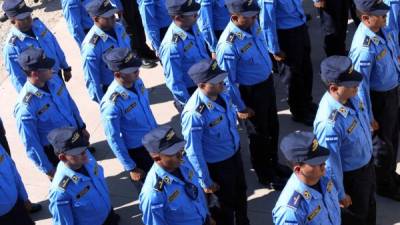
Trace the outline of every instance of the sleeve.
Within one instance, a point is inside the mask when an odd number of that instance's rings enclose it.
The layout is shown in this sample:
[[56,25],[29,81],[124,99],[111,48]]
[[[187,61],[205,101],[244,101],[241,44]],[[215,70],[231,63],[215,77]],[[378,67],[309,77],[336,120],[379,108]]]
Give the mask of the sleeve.
[[281,206],[277,211],[273,212],[273,223],[276,225],[305,225],[305,223],[298,219],[297,215],[295,210],[290,208]]
[[165,219],[164,209],[165,205],[163,196],[160,195],[160,193],[149,192],[149,190],[142,192],[139,197],[139,201],[140,203],[139,207],[143,214],[142,218],[144,224],[159,225],[168,225],[167,221]]
[[341,145],[341,140],[342,140],[340,132],[332,125],[328,124],[320,124],[316,126],[316,136],[320,145],[326,148],[330,151],[330,155],[326,163],[326,168],[328,177],[331,177],[338,191],[338,196],[339,200],[344,199],[346,193],[344,188],[343,181],[343,175],[341,155],[340,149]]
[[202,141],[203,137],[203,124],[201,120],[198,116],[194,115],[189,112],[185,112],[182,116],[182,133],[186,142],[185,150],[187,155],[188,159],[197,173],[199,177],[201,186],[204,188],[210,187],[213,183],[209,174],[206,162],[204,158],[203,149],[203,145]]
[[351,56],[350,57],[353,63],[354,69],[355,70],[359,72],[363,75],[363,80],[360,85],[358,92],[358,96],[362,99],[366,106],[370,120],[370,122],[372,122],[374,117],[373,114],[372,109],[372,105],[370,97],[370,79],[372,68],[374,67],[375,63],[375,58],[371,53],[366,50],[362,50],[357,54],[351,54]]
[[83,69],[84,73],[85,83],[90,95],[91,99],[99,103],[100,103],[101,100],[104,94],[101,85],[100,81],[100,77],[101,71],[100,72],[101,64],[102,60],[101,57],[96,54],[96,49],[88,43],[87,45],[83,46],[82,61],[83,59]]
[[30,113],[27,109],[21,109],[16,115],[17,126],[18,132],[25,146],[28,157],[30,158],[41,171],[47,174],[54,169],[53,165],[50,162],[44,151],[43,147],[40,142],[40,139],[38,135],[37,126],[37,118]]
[[81,116],[78,108],[75,102],[72,98],[68,90],[67,89],[64,91],[67,91],[68,97],[70,104],[70,106],[72,109],[74,117],[79,127],[80,128],[84,128],[86,126]]
[[185,72],[183,71],[182,64],[182,55],[179,51],[177,45],[173,44],[168,44],[160,49],[160,54],[162,62],[164,66],[164,71],[166,78],[166,84],[174,96],[180,103],[184,105],[188,100],[190,96],[187,90],[186,85],[182,77],[185,76]]
[[55,36],[52,34],[42,22],[38,21],[38,22],[42,23],[42,26],[46,29],[47,29],[48,33],[47,34],[49,38],[50,38],[53,43],[56,53],[60,63],[60,67],[63,69],[65,69],[69,67],[68,63],[67,63],[65,55],[58,42]]
[[226,84],[227,90],[231,96],[232,98],[233,103],[235,104],[238,109],[238,111],[242,111],[247,107],[241,98],[241,97],[237,82],[237,63],[239,59],[234,50],[232,46],[224,43],[218,45],[217,50],[217,61],[222,70],[228,71],[228,81]]
[[260,24],[264,32],[265,37],[267,41],[269,53],[270,51],[272,54],[276,54],[280,52],[279,44],[278,39],[276,28],[276,15],[275,10],[277,6],[277,0],[259,0],[260,4],[259,4],[261,9],[260,16]]
[[161,44],[160,35],[160,28],[156,19],[155,0],[140,0],[139,2],[138,0],[139,6],[140,14],[142,18],[143,25],[153,48],[155,49],[157,53],[159,52],[160,44]]
[[62,1],[66,4],[63,7],[63,14],[65,19],[66,19],[68,26],[68,28],[70,32],[79,45],[81,45],[85,37],[85,33],[83,27],[81,23],[81,9],[79,4],[75,1]]
[[120,125],[121,127],[121,114],[119,110],[117,105],[111,105],[112,103],[103,102],[101,107],[102,119],[103,125],[108,142],[113,152],[118,159],[122,164],[125,170],[129,171],[133,170],[136,166],[136,164],[129,155],[128,150],[120,134],[121,134]]
[[51,191],[49,198],[50,203],[49,206],[49,210],[52,215],[54,225],[74,225],[73,213],[72,212],[71,201],[67,194],[63,192],[55,191]]
[[19,199],[25,202],[26,201],[28,200],[28,195],[19,173],[16,167],[14,162],[8,154],[5,154],[5,158],[6,156],[10,162],[11,170],[12,171],[15,178],[16,184],[16,186],[18,190],[18,199]]
[[5,66],[5,67],[11,79],[11,81],[14,87],[17,91],[19,93],[26,81],[26,75],[22,68],[20,66],[17,61],[18,53],[16,47],[9,44],[4,45],[3,54]]
[[212,53],[216,52],[216,48],[218,40],[214,32],[213,17],[213,13],[212,0],[201,0],[200,3],[201,7],[199,11],[199,16],[197,22],[199,28],[202,34],[202,35],[207,43],[209,48]]

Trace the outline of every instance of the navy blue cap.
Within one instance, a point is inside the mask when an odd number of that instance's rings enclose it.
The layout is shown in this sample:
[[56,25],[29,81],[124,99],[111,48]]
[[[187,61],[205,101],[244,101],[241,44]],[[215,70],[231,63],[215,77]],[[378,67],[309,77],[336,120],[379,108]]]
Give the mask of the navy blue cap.
[[129,48],[115,48],[111,50],[110,50],[103,54],[103,60],[107,65],[110,70],[114,72],[120,72],[128,74],[137,71],[142,64],[142,61],[133,54]]
[[221,82],[226,78],[228,73],[220,69],[216,60],[201,60],[201,61],[191,66],[189,70],[188,69],[188,74],[191,78],[196,84],[202,83],[206,83],[217,84]]
[[118,12],[118,9],[112,5],[110,1],[108,0],[92,0],[87,4],[84,6],[91,17],[97,17],[95,16],[103,17],[107,18],[112,16]]
[[166,5],[168,12],[169,15],[181,15],[197,13],[200,8],[200,4],[198,3],[194,0],[166,0]]
[[351,60],[348,57],[335,55],[336,56],[331,56],[323,60],[321,64],[321,77],[322,81],[326,84],[331,84],[331,83],[339,85],[339,86],[352,87],[358,86],[361,81],[362,81],[363,77],[360,73],[354,70]]
[[383,16],[387,14],[387,13],[390,9],[391,8],[387,5],[381,0],[355,0],[355,4],[357,9],[362,12],[372,14],[370,15]]
[[226,3],[225,3],[228,9],[231,14],[236,14],[236,13],[246,17],[251,17],[256,15],[259,13],[260,9],[256,1],[254,0],[226,0]]
[[54,66],[55,62],[55,60],[51,58],[46,57],[46,56],[43,49],[32,47],[30,47],[26,49],[18,56],[17,60],[20,66],[26,71],[35,71],[39,69],[50,69]]
[[29,7],[26,4],[23,0],[5,0],[2,6],[2,8],[8,18],[24,19],[29,16],[30,16],[33,10]]
[[47,137],[50,144],[53,146],[54,152],[57,155],[63,153],[70,155],[78,155],[85,151],[89,144],[88,138],[82,134],[79,130],[73,127],[64,127],[62,128],[57,128],[50,131]]
[[177,136],[174,130],[170,126],[166,125],[167,126],[161,126],[154,129],[147,133],[142,139],[142,143],[148,152],[153,153],[158,153],[166,155],[176,155],[179,151],[183,150],[185,145],[185,141]]
[[284,137],[281,142],[280,147],[283,154],[288,161],[295,163],[303,163],[311,165],[320,165],[328,159],[330,152],[329,150],[321,146],[320,146],[313,133],[309,132],[299,131],[291,133]]

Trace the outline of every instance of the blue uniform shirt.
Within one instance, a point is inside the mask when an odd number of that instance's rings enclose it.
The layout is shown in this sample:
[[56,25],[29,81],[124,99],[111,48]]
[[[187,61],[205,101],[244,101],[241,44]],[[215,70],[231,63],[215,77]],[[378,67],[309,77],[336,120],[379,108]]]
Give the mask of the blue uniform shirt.
[[141,147],[142,145],[141,141],[144,135],[158,126],[150,108],[150,103],[148,93],[141,79],[138,79],[134,85],[137,94],[125,88],[116,81],[114,80],[102,100],[100,106],[102,116],[102,120],[107,140],[113,152],[123,165],[125,170],[129,171],[134,169],[136,167],[136,163],[131,158],[128,153],[129,149]]
[[219,95],[226,104],[226,109],[216,102],[211,100],[199,89],[197,89],[187,103],[182,113],[182,133],[186,142],[186,150],[188,158],[200,177],[202,188],[210,187],[213,183],[210,177],[207,167],[207,163],[213,163],[222,161],[233,156],[240,146],[239,142],[240,138],[236,124],[236,112],[233,106],[230,97],[226,92]]
[[358,96],[353,97],[349,100],[353,108],[345,106],[334,99],[329,93],[325,93],[320,102],[314,123],[314,132],[320,145],[330,150],[331,154],[327,161],[327,173],[333,180],[338,190],[340,200],[345,197],[345,192],[343,184],[343,172],[353,171],[360,168],[368,163],[372,156],[372,140],[367,110]]
[[275,225],[317,225],[321,224],[328,225],[341,225],[341,220],[339,203],[337,195],[338,194],[334,184],[328,177],[321,177],[319,185],[320,185],[322,193],[302,183],[296,175],[292,174],[281,194],[272,212],[273,221]]
[[13,161],[8,154],[0,144],[0,205],[0,216],[2,216],[9,212],[14,206],[18,200],[24,201],[28,200],[28,196],[23,183],[15,165]]
[[147,35],[150,40],[152,46],[158,54],[161,42],[160,31],[161,28],[167,27],[171,24],[172,20],[168,13],[166,6],[165,0],[137,0],[141,17],[142,18],[143,26]]
[[89,176],[79,173],[69,168],[62,161],[58,164],[56,173],[52,182],[49,195],[49,209],[53,217],[54,225],[100,225],[104,223],[108,215],[111,211],[111,201],[110,201],[108,188],[104,178],[103,168],[99,165],[97,163],[93,156],[87,151],[85,151],[90,161],[84,166],[87,171]]
[[225,0],[198,0],[198,2],[201,6],[197,23],[202,34],[205,40],[206,41],[211,52],[215,53],[218,40],[214,32],[215,31],[223,31],[229,22],[230,18],[230,14],[228,10],[225,6]]
[[39,169],[45,173],[49,172],[53,169],[53,165],[49,161],[44,152],[43,147],[49,144],[47,137],[48,133],[55,128],[64,127],[69,127],[84,128],[85,126],[78,109],[75,103],[71,97],[64,83],[59,79],[55,79],[53,78],[47,82],[50,93],[44,91],[36,87],[28,81],[26,82],[19,95],[17,101],[14,111],[14,115],[16,119],[17,123],[18,132],[22,141],[24,144],[29,158],[34,161],[34,162]]
[[231,20],[230,22],[220,37],[217,48],[217,60],[220,67],[229,73],[228,77],[229,81],[227,85],[233,100],[239,111],[244,110],[246,106],[241,98],[237,84],[246,85],[253,85],[264,81],[269,78],[269,77],[272,72],[272,63],[268,53],[268,49],[264,34],[263,33],[257,22],[251,27],[251,34],[238,28]]
[[5,64],[6,69],[9,74],[12,83],[15,89],[19,92],[24,85],[26,81],[26,74],[20,66],[17,60],[19,54],[29,47],[34,47],[43,49],[47,57],[54,59],[55,63],[52,69],[53,73],[57,74],[61,69],[65,69],[69,68],[63,51],[60,46],[55,37],[41,21],[37,18],[33,19],[32,30],[36,37],[32,37],[22,32],[15,27],[12,27],[8,36],[6,40],[5,45],[3,49],[3,53]]
[[399,37],[400,27],[400,0],[384,0],[383,2],[390,7],[390,9],[387,15],[387,27],[388,27],[392,30],[395,35],[395,39],[399,42],[398,37]]
[[84,6],[91,0],[62,0],[61,3],[63,14],[68,26],[68,29],[71,34],[80,47],[86,35],[85,31],[88,31],[94,24],[92,19],[89,15]]
[[122,24],[116,22],[114,29],[117,36],[117,40],[112,37],[95,25],[91,29],[86,36],[82,44],[81,57],[82,55],[83,65],[84,77],[89,94],[91,99],[99,103],[104,95],[103,87],[110,85],[114,78],[113,72],[108,69],[102,58],[103,54],[108,50],[119,47],[120,48],[127,48],[131,49],[130,39]]
[[359,95],[365,103],[369,113],[370,120],[372,120],[373,116],[369,91],[371,90],[376,91],[388,91],[398,86],[400,66],[398,59],[399,53],[399,46],[395,41],[393,33],[389,31],[385,28],[381,29],[385,39],[373,32],[362,23],[361,22],[354,36],[349,54],[355,70],[361,73],[364,77],[359,89]]
[[166,84],[169,89],[177,100],[184,105],[188,100],[190,96],[186,88],[188,88],[196,86],[187,73],[191,66],[203,59],[210,59],[206,49],[205,42],[200,33],[197,26],[194,24],[192,29],[193,33],[187,32],[180,28],[174,23],[172,23],[169,28],[161,44],[159,55],[163,65],[164,73],[166,77]]
[[[142,190],[139,196],[140,208],[143,213],[143,222],[147,225],[203,225],[208,213],[207,203],[195,172],[186,158],[183,158],[184,161],[179,168],[185,180],[185,182],[166,171],[155,162],[148,173]],[[185,192],[185,183],[189,182],[195,185],[198,189],[198,197],[193,201]]]
[[270,52],[274,54],[278,53],[280,51],[277,33],[276,30],[279,29],[289,29],[297,27],[302,25],[306,22],[306,18],[302,4],[302,0],[258,0],[258,4],[260,8],[260,25],[264,32],[268,43],[268,47]]

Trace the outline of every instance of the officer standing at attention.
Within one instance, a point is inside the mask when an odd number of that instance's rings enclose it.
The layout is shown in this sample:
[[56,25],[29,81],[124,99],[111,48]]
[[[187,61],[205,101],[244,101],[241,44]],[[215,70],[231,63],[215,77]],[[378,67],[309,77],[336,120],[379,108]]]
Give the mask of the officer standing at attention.
[[58,79],[52,79],[52,75],[51,69],[56,61],[45,56],[44,50],[32,47],[27,49],[19,55],[18,62],[27,75],[27,81],[19,94],[16,105],[14,109],[14,116],[16,119],[18,132],[27,152],[28,156],[43,173],[47,174],[51,180],[54,175],[56,166],[59,161],[47,139],[47,134],[52,130],[56,128],[70,126],[80,129],[88,140],[90,136],[82,119],[75,103],[71,97],[64,83]]
[[162,62],[167,86],[174,96],[176,109],[181,112],[184,106],[193,92],[195,91],[197,87],[187,73],[187,72],[191,66],[203,59],[209,59],[204,40],[196,24],[196,22],[200,5],[193,0],[167,0],[166,2],[168,13],[172,18],[173,22],[169,27],[167,32],[161,44],[159,52],[161,61]]
[[271,60],[268,54],[268,49],[264,34],[257,21],[257,16],[260,9],[255,1],[249,0],[232,0],[226,3],[231,15],[231,20],[222,34],[217,46],[217,60],[221,69],[228,72],[229,83],[227,87],[230,92],[233,102],[237,107],[239,119],[249,119],[254,124],[256,132],[249,134],[251,159],[253,167],[257,174],[259,182],[270,187],[279,189],[283,188],[284,184],[277,174],[278,168],[278,154],[277,156],[278,145],[279,125],[276,104],[276,99],[272,71],[272,65]]
[[162,41],[168,29],[168,28],[172,21],[168,13],[166,6],[166,0],[138,0],[139,11],[143,24],[144,29],[147,36],[150,41],[151,45],[155,51],[157,56],[159,55],[159,49]]
[[31,14],[33,10],[25,4],[24,0],[5,0],[2,7],[7,16],[13,25],[7,38],[3,50],[3,55],[6,69],[9,74],[12,83],[17,92],[20,92],[26,81],[26,73],[20,66],[17,61],[18,55],[26,49],[30,47],[34,47],[43,49],[47,56],[55,60],[52,70],[61,77],[63,76],[65,81],[69,81],[71,77],[71,68],[67,62],[63,51],[57,41],[55,37],[41,21],[37,18],[32,19]]
[[377,177],[377,194],[400,202],[400,176],[396,172],[396,161],[397,157],[399,136],[398,113],[397,113],[399,101],[398,96],[398,90],[400,70],[399,55],[399,45],[393,32],[386,28],[386,18],[389,7],[381,1],[373,0],[356,0],[356,6],[360,13],[362,22],[359,26],[354,36],[349,55],[354,65],[354,69],[360,72],[364,78],[358,95],[363,99],[366,104],[366,108],[369,114],[370,121],[378,137],[385,142],[387,147],[376,146],[376,155],[375,162]]
[[198,88],[193,94],[187,103],[182,113],[182,132],[186,141],[186,151],[188,158],[200,179],[200,183],[205,193],[209,194],[214,193],[217,195],[220,203],[220,212],[218,217],[213,215],[216,220],[217,224],[232,225],[248,225],[249,221],[247,215],[247,206],[246,183],[240,151],[240,138],[237,127],[236,111],[227,92],[224,93],[224,80],[227,76],[227,72],[221,70],[215,60],[203,60],[191,67],[188,72],[193,81],[198,85]]
[[150,108],[150,102],[148,92],[139,76],[139,68],[142,64],[140,59],[136,58],[128,48],[116,48],[104,54],[104,59],[109,69],[114,72],[114,79],[102,100],[100,106],[103,124],[108,143],[116,156],[123,165],[125,170],[129,172],[131,180],[136,181],[144,180],[146,174],[150,169],[153,163],[152,159],[142,144],[141,141],[144,135],[158,126]]
[[340,209],[337,190],[332,180],[325,176],[325,162],[328,158],[330,154],[329,150],[319,145],[313,134],[309,132],[296,131],[285,136],[281,143],[281,151],[286,158],[293,169],[293,173],[288,181],[279,198],[272,212],[273,221],[275,225],[279,225],[296,224],[301,225],[310,224],[341,225],[340,213]]
[[54,148],[54,152],[60,160],[55,176],[50,188],[49,199],[49,209],[53,217],[53,221],[55,225],[117,225],[119,220],[119,215],[116,214],[112,208],[107,185],[104,176],[103,168],[99,165],[87,149],[89,143],[85,135],[75,128],[71,127],[53,129],[48,135],[48,139]]
[[376,224],[375,175],[375,170],[373,164],[372,151],[372,138],[368,114],[368,110],[361,99],[357,96],[358,86],[364,77],[354,69],[350,59],[344,56],[330,56],[321,63],[321,78],[328,90],[321,99],[314,124],[314,132],[320,145],[328,149],[331,153],[327,161],[327,175],[331,177],[338,191],[338,198],[342,206],[350,211],[342,214],[342,225],[352,224],[371,225]]
[[306,22],[306,16],[303,9],[301,0],[288,1],[270,0],[258,0],[259,7],[261,8],[260,15],[260,24],[265,34],[268,45],[269,51],[277,62],[285,66],[289,77],[288,88],[288,103],[293,120],[299,122],[303,123],[308,126],[312,126],[318,106],[312,102],[313,72],[311,57],[311,45]]
[[225,6],[225,0],[197,0],[201,6],[199,12],[199,17],[197,21],[198,26],[206,42],[207,43],[213,59],[216,59],[216,49],[218,41],[223,31],[229,22],[230,18],[229,10]]
[[208,214],[207,202],[195,171],[192,166],[184,155],[184,150],[185,142],[181,139],[177,137],[173,129],[168,126],[165,126],[154,129],[144,136],[142,141],[147,150],[155,162],[149,172],[139,197],[139,207],[143,214],[143,222],[147,225],[215,225],[214,221]]
[[101,100],[108,87],[114,79],[113,72],[108,68],[102,58],[103,54],[111,49],[119,47],[122,48],[130,48],[130,39],[123,26],[123,25],[116,21],[115,14],[119,11],[107,0],[93,0],[86,4],[86,9],[95,23],[86,36],[82,44],[81,57],[82,55],[83,65],[84,77],[89,94],[91,99],[99,103]]

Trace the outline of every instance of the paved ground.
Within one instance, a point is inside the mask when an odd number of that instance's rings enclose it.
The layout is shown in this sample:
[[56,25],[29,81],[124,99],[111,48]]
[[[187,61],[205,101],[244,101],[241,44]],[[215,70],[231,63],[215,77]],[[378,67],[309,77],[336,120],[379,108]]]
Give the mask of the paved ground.
[[[99,162],[105,169],[106,178],[110,189],[113,205],[121,216],[123,225],[142,224],[140,219],[141,215],[138,207],[137,192],[120,165],[111,152],[106,142],[100,119],[98,105],[90,101],[84,85],[78,48],[66,29],[66,25],[63,19],[46,18],[44,19],[53,21],[50,27],[58,39],[73,69],[73,79],[67,85],[78,106],[91,134],[91,140],[98,150],[95,155]],[[4,82],[0,83],[0,99],[2,99],[0,114],[7,130],[7,136],[12,148],[12,153],[32,201],[41,203],[44,207],[43,211],[33,216],[38,225],[46,225],[51,224],[51,217],[47,209],[48,203],[47,199],[49,184],[48,178],[34,168],[33,163],[27,158],[22,144],[17,134],[15,120],[12,115],[14,103],[17,95],[8,79],[0,79]],[[251,171],[245,135],[242,134],[242,148],[248,186],[249,216],[253,225],[271,225],[271,211],[280,193],[266,189],[257,183],[255,173]],[[179,130],[179,119],[176,111],[173,106],[170,93],[165,86],[161,66],[154,69],[141,71],[141,76],[147,87],[151,89],[152,109],[159,124],[171,124]],[[315,75],[314,90],[315,101],[318,102],[323,91],[319,76],[319,63],[324,56],[321,45],[322,38],[316,13],[307,1],[306,9],[313,15],[313,20],[309,23],[313,49],[312,57]],[[281,126],[281,136],[295,130],[311,130],[292,121],[285,101],[286,95],[286,90],[276,78],[276,87],[278,95],[279,118]],[[383,225],[400,224],[400,203],[378,197],[378,224]],[[0,78],[6,78],[4,69],[0,69]],[[0,28],[0,36],[4,36],[4,23]],[[53,15],[60,16],[59,11],[53,11]],[[354,27],[351,23],[350,27],[352,31]],[[39,7],[45,11],[46,7]],[[56,6],[51,10],[58,10]]]

